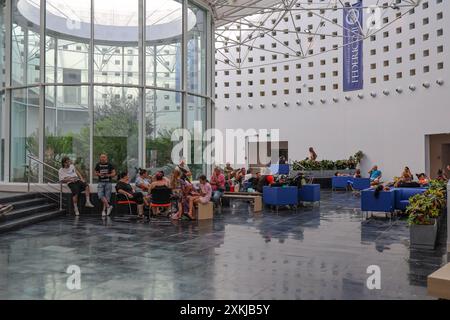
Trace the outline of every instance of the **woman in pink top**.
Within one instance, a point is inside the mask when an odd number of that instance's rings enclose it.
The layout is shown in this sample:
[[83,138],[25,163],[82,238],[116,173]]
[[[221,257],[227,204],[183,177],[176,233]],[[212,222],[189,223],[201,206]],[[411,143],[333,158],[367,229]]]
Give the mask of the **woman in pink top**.
[[199,179],[200,183],[200,192],[193,192],[191,196],[189,198],[189,210],[188,215],[191,220],[194,220],[193,213],[194,206],[200,203],[205,204],[209,202],[210,202],[212,195],[212,188],[210,184],[209,184],[205,175],[201,175]]
[[219,204],[220,200],[222,197],[225,191],[225,176],[221,173],[221,169],[216,167],[211,178],[210,183],[212,188],[213,194],[212,199],[213,197],[213,201],[216,205]]

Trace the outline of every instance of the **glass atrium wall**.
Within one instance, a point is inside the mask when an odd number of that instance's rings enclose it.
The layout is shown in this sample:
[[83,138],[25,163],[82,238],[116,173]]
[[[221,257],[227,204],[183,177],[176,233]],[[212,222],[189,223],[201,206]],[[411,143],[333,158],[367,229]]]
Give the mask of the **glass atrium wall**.
[[[100,153],[106,152],[119,171],[128,170],[133,177],[137,168],[162,169],[171,167],[172,133],[175,129],[186,128],[193,131],[195,121],[201,121],[203,131],[211,126],[213,104],[212,21],[210,13],[201,1],[173,0],[128,0],[124,6],[124,0],[0,0],[0,56],[3,70],[0,74],[0,182],[26,182],[27,155],[32,155],[50,165],[58,168],[62,156],[69,156],[89,181],[93,181],[93,167]],[[208,169],[200,162],[192,166],[196,175]],[[46,170],[41,167],[42,173],[35,175],[40,182],[45,182]]]

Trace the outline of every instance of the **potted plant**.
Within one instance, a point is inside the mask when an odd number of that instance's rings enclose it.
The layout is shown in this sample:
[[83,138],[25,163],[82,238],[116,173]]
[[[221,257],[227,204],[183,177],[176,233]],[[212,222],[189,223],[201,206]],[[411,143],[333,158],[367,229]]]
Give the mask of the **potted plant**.
[[410,198],[406,212],[409,216],[408,220],[410,227],[410,243],[412,247],[434,249],[435,247],[438,230],[438,221],[446,204],[445,184],[435,181],[430,182],[430,187],[424,194],[418,194]]

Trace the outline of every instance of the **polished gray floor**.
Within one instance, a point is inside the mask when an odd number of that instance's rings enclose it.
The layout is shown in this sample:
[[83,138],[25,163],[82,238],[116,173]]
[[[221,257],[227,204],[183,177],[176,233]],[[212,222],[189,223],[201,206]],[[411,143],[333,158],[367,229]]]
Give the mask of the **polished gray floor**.
[[[435,251],[409,250],[409,231],[405,220],[372,219],[364,221],[359,210],[359,200],[348,193],[323,192],[323,199],[320,206],[301,208],[296,211],[281,210],[278,214],[269,210],[254,216],[245,203],[237,203],[216,216],[215,221],[195,222],[163,222],[142,223],[117,221],[113,218],[106,220],[94,216],[68,217],[42,223],[11,233],[0,235],[0,299],[309,299],[428,299],[426,292],[426,277],[446,262],[447,257],[442,244]],[[368,290],[366,283],[368,277],[367,268],[372,265],[379,266],[381,271],[381,290]],[[67,268],[73,265],[80,267],[80,290],[69,290]],[[441,233],[439,241],[444,242],[446,235]]]

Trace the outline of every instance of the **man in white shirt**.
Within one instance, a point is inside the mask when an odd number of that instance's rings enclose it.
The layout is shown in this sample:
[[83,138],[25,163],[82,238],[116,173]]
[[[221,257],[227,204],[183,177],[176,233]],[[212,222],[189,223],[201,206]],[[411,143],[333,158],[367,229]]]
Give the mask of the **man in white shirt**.
[[79,215],[78,204],[78,198],[81,193],[85,191],[86,197],[86,201],[85,206],[88,208],[93,208],[94,206],[90,200],[90,192],[89,185],[85,181],[82,176],[77,170],[68,157],[64,157],[61,162],[62,167],[59,171],[59,181],[65,184],[66,182],[72,193],[72,197],[74,208],[75,215],[77,216]]

